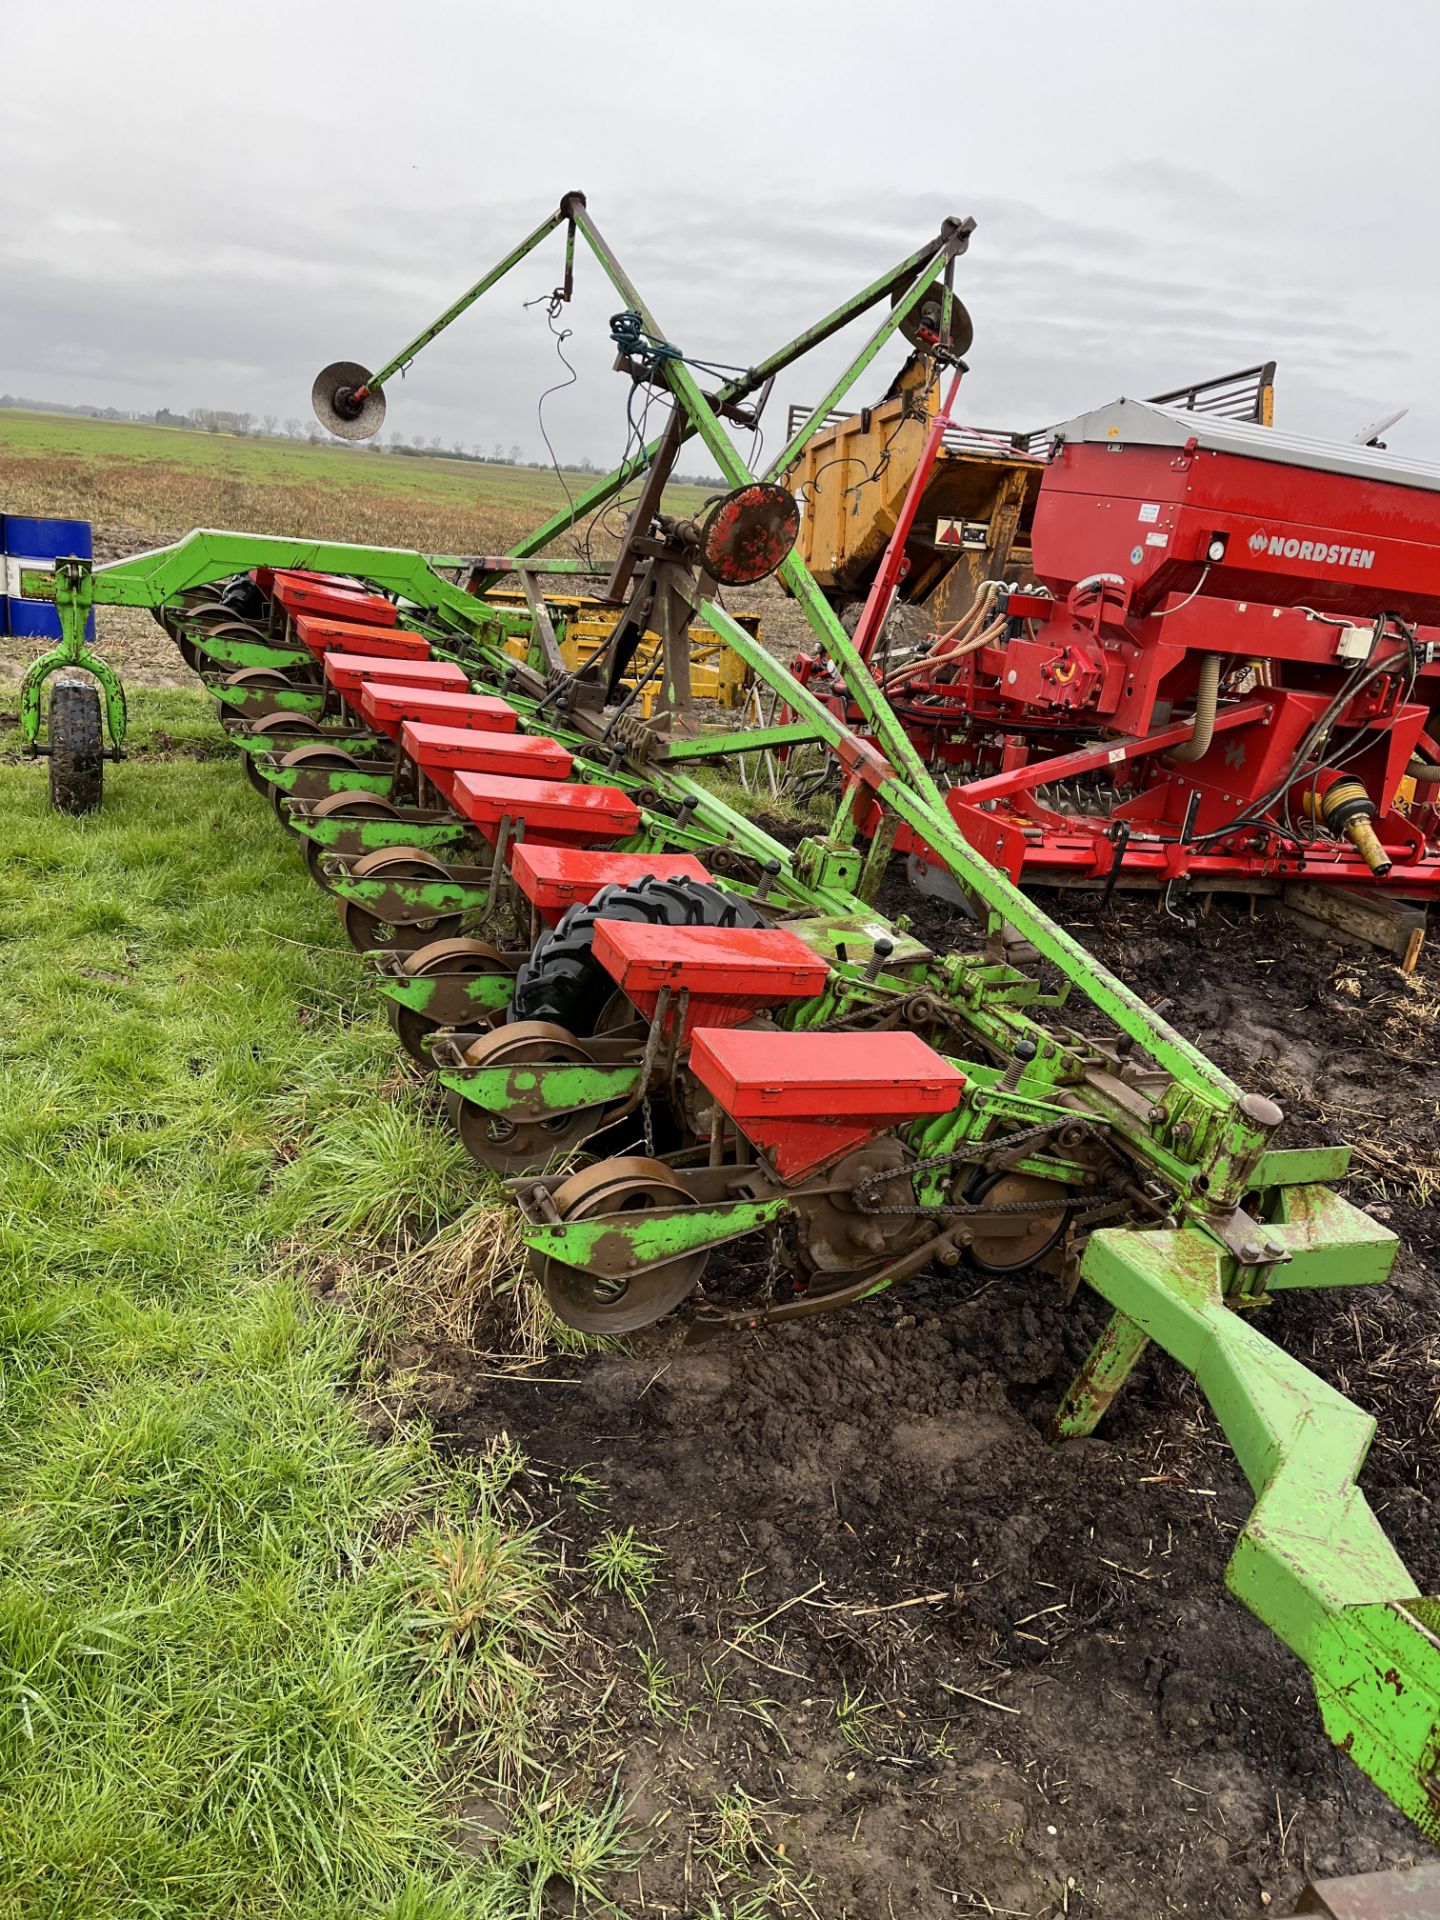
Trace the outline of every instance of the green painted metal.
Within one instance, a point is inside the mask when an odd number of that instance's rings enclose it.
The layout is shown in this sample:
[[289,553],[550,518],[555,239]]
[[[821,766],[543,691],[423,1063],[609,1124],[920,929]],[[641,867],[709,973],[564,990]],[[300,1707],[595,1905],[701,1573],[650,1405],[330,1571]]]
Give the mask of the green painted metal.
[[484,908],[489,898],[488,888],[459,884],[451,881],[377,878],[356,879],[348,874],[332,873],[327,875],[327,886],[337,897],[361,906],[382,920],[397,912],[406,923],[433,917],[449,917],[458,913],[477,912]]
[[36,748],[41,727],[43,687],[53,673],[75,667],[91,674],[100,685],[110,741],[117,756],[122,752],[127,726],[127,710],[122,684],[112,668],[88,646],[85,634],[91,603],[82,578],[76,574],[74,563],[63,560],[56,563],[54,574],[45,573],[60,618],[61,636],[56,645],[30,664],[22,678],[19,703],[19,730],[24,747],[32,753]]
[[488,1014],[504,1010],[509,1004],[513,991],[513,977],[506,973],[472,975],[429,975],[414,979],[387,978],[380,981],[380,991],[389,999],[420,1014],[428,1013],[437,997],[459,995],[477,1013]]
[[[285,793],[301,791],[306,798],[323,798],[332,793],[347,791],[361,791],[389,796],[394,783],[391,773],[373,773],[343,769],[329,771],[301,768],[284,768],[270,758],[274,748],[251,757],[256,772],[270,784]],[[297,740],[286,744],[297,746],[306,742]]]
[[226,689],[216,677],[207,688],[217,700],[223,700],[227,708],[246,718],[258,718],[272,711],[290,712],[314,718],[319,716],[324,707],[324,693],[318,689],[292,689],[258,688],[248,691],[242,688]]
[[404,373],[418,353],[531,253],[565,218],[563,210],[558,210],[544,221],[524,240],[432,322],[371,375],[367,384],[370,389],[380,389],[397,373]]
[[419,822],[385,819],[347,819],[337,816],[320,820],[291,816],[290,824],[295,831],[323,848],[337,850],[355,856],[388,847],[413,846],[442,855],[448,851],[459,851],[466,843],[466,830],[457,822]]
[[1330,1183],[1344,1179],[1350,1170],[1351,1150],[1348,1145],[1271,1149],[1262,1155],[1256,1169],[1255,1180],[1257,1187],[1299,1185],[1311,1182]]
[[[1227,1305],[1225,1262],[1214,1245],[1195,1232],[1105,1231],[1091,1238],[1081,1274],[1135,1330],[1112,1338],[1107,1384],[1141,1336],[1155,1341],[1191,1373],[1212,1408],[1257,1498],[1227,1567],[1226,1584],[1310,1667],[1326,1729],[1432,1839],[1440,1838],[1436,1772],[1440,1733],[1440,1606],[1422,1598],[1356,1485],[1376,1424]],[[1366,1221],[1357,1238],[1384,1232]]]
[[268,668],[285,674],[314,665],[314,656],[304,649],[285,646],[269,640],[246,640],[227,636],[209,637],[203,629],[192,629],[189,638],[194,650],[210,668],[230,672],[246,668]]
[[536,1065],[440,1071],[439,1082],[469,1102],[488,1111],[534,1119],[608,1106],[627,1100],[640,1086],[639,1064],[594,1064]]
[[707,759],[817,742],[820,736],[814,726],[801,722],[734,733],[707,732],[690,739],[673,741],[666,746],[661,757],[665,764]]
[[606,1216],[567,1222],[534,1224],[526,1227],[524,1238],[537,1255],[600,1274],[618,1276],[667,1262],[684,1254],[721,1245],[778,1220],[790,1204],[783,1196],[765,1201],[728,1203],[640,1213],[632,1217]]

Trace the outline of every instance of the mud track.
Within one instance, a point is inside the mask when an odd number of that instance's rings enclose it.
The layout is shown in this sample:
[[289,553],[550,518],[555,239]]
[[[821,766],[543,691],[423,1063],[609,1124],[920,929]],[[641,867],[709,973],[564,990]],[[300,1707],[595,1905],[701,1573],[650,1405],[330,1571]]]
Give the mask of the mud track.
[[[1323,1734],[1304,1669],[1223,1590],[1223,1567],[1251,1499],[1189,1378],[1161,1354],[1148,1357],[1095,1439],[1052,1451],[1043,1427],[1102,1319],[1087,1295],[1066,1309],[1051,1281],[931,1278],[847,1314],[686,1351],[670,1326],[637,1338],[629,1355],[547,1364],[542,1385],[488,1376],[463,1357],[419,1345],[400,1359],[423,1370],[419,1396],[458,1449],[480,1449],[507,1432],[534,1462],[528,1496],[581,1552],[604,1526],[628,1527],[666,1552],[642,1620],[619,1600],[591,1601],[576,1716],[554,1736],[584,1745],[591,1702],[607,1687],[608,1751],[638,1819],[659,1822],[629,1899],[637,1911],[697,1915],[744,1890],[713,1845],[726,1795],[751,1795],[776,1856],[752,1848],[755,1883],[776,1889],[775,1911],[806,1911],[775,1859],[814,1876],[805,1896],[825,1919],[977,1913],[1224,1916],[1289,1911],[1306,1873],[1368,1870],[1413,1859],[1424,1844]],[[1390,1221],[1405,1241],[1395,1280],[1380,1291],[1283,1296],[1266,1312],[1265,1330],[1380,1418],[1365,1489],[1425,1590],[1438,1591],[1440,1222],[1424,1197],[1439,1162],[1435,955],[1411,983],[1378,957],[1324,945],[1230,903],[1186,930],[1141,898],[1095,908],[1060,897],[1051,908],[1233,1074],[1286,1104],[1288,1142],[1356,1141],[1352,1196]],[[580,1511],[554,1477],[582,1468],[610,1490],[604,1512]],[[675,1696],[659,1718],[640,1655],[662,1662]],[[921,933],[938,942],[952,931],[944,911],[906,900]]]

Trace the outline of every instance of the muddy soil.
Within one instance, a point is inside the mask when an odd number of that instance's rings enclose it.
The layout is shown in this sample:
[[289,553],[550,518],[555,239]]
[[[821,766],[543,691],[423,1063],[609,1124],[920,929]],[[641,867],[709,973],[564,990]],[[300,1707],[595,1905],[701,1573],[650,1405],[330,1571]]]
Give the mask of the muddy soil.
[[[723,1914],[745,1889],[731,1835],[738,1793],[757,1803],[745,1826],[754,1885],[771,1887],[772,1910],[869,1920],[908,1914],[1235,1915],[1290,1911],[1305,1875],[1395,1866],[1427,1851],[1414,1832],[1324,1736],[1304,1669],[1224,1591],[1222,1569],[1251,1501],[1216,1427],[1187,1377],[1161,1354],[1147,1357],[1095,1439],[1052,1450],[1043,1433],[1061,1392],[1102,1322],[1092,1299],[1064,1306],[1052,1281],[948,1276],[834,1317],[686,1350],[669,1324],[634,1339],[629,1354],[547,1364],[537,1385],[423,1345],[402,1358],[422,1368],[421,1398],[457,1449],[481,1449],[506,1432],[533,1461],[529,1497],[580,1553],[607,1528],[630,1529],[665,1554],[641,1616],[617,1597],[591,1600],[576,1711],[557,1739],[606,1726],[603,1744],[638,1820],[656,1823],[628,1899],[637,1912]],[[1142,898],[1096,907],[1064,897],[1047,904],[1243,1083],[1282,1099],[1289,1142],[1357,1141],[1352,1193],[1404,1236],[1395,1280],[1381,1291],[1283,1296],[1265,1313],[1266,1331],[1381,1419],[1365,1490],[1425,1591],[1440,1591],[1435,1499],[1440,1483],[1440,1225],[1424,1198],[1440,1160],[1436,956],[1410,981],[1371,954],[1311,943],[1284,923],[1221,904],[1189,930]],[[604,1485],[605,1505],[588,1513],[557,1478],[581,1470]],[[947,910],[909,900],[923,934],[939,943],[951,932]]]

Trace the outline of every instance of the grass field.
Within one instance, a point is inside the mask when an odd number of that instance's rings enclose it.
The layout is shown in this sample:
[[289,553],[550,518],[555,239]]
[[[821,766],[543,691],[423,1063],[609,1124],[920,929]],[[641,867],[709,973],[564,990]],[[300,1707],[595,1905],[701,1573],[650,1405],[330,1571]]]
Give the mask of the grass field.
[[[300,532],[321,537],[415,546],[427,552],[493,552],[564,504],[566,486],[577,496],[595,476],[445,459],[373,453],[338,442],[321,443],[151,427],[70,416],[0,410],[0,500],[8,513],[88,518],[99,527],[167,537],[195,526],[221,526],[245,531]],[[699,488],[676,487],[669,494],[672,505],[694,507],[704,495]]]
[[[612,1807],[575,1805],[546,1773],[531,1728],[544,1670],[568,1631],[556,1553],[507,1502],[514,1457],[443,1464],[422,1422],[394,1419],[369,1387],[370,1356],[400,1310],[389,1280],[445,1221],[486,1237],[490,1210],[479,1178],[405,1069],[328,901],[309,883],[269,812],[243,796],[232,754],[198,693],[139,695],[136,738],[154,756],[109,771],[104,811],[79,821],[50,814],[43,770],[1,763],[0,946],[10,993],[0,1057],[0,1515],[0,1914],[86,1920],[112,1915],[511,1920],[559,1889],[589,1913],[601,1873],[622,1848]],[[503,1837],[485,1849],[468,1843],[453,1810],[480,1787],[508,1809]]]

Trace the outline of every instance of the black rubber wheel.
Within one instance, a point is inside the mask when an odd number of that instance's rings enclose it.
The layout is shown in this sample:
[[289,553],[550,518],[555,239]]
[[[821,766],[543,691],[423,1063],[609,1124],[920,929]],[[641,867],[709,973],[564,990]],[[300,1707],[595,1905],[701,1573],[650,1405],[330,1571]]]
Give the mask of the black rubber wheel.
[[75,677],[57,677],[51,684],[48,725],[50,799],[58,812],[77,815],[95,810],[101,805],[103,780],[103,733],[99,689],[92,680]]
[[246,575],[239,575],[225,582],[220,589],[219,598],[223,604],[244,619],[258,621],[264,618],[267,608],[267,602],[259,587]]
[[698,880],[645,878],[635,884],[606,886],[591,903],[571,906],[555,928],[542,937],[518,972],[508,1019],[549,1021],[579,1036],[591,1035],[616,990],[615,982],[593,955],[594,924],[598,919],[625,920],[659,925],[752,928],[768,925],[763,915],[745,897]]

